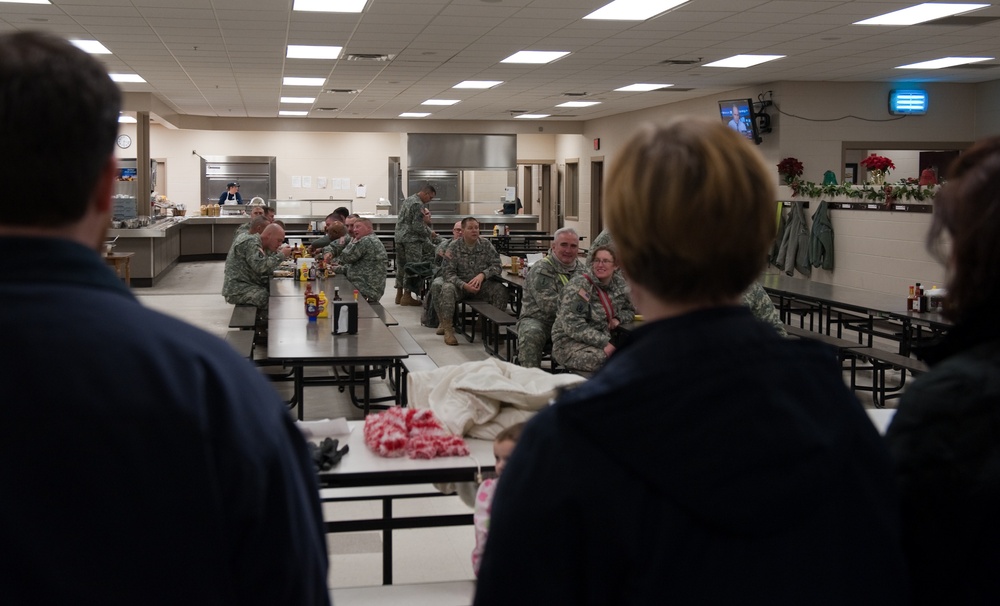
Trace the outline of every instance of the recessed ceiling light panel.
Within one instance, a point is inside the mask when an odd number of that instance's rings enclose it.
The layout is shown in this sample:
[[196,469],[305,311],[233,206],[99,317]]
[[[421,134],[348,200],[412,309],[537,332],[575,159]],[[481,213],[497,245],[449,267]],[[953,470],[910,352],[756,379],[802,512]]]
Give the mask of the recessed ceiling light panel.
[[95,40],[69,40],[73,45],[90,54],[112,54],[110,50],[106,48],[103,44]]
[[337,59],[344,48],[340,46],[321,46],[299,45],[287,45],[286,58],[315,59]]
[[569,102],[565,102],[557,105],[556,107],[581,108],[593,106],[602,103],[595,101],[573,101]]
[[745,68],[782,58],[786,55],[736,55],[731,57],[702,65],[706,67]]
[[536,114],[525,113],[513,117],[516,119],[538,119],[550,117],[550,114]]
[[290,110],[281,110],[277,113],[280,116],[299,117],[308,115],[308,111]]
[[136,74],[123,74],[113,73],[109,75],[113,81],[121,83],[142,83],[146,82],[142,77]]
[[675,86],[672,84],[638,83],[615,89],[614,90],[618,92],[647,92],[660,89]]
[[422,118],[431,115],[430,113],[418,112],[406,112],[399,114],[399,117],[406,118]]
[[545,64],[550,63],[570,54],[568,51],[520,51],[502,60],[501,63],[539,64]]
[[897,69],[940,69],[990,60],[994,57],[946,57],[944,58],[904,65],[895,67]]
[[300,77],[283,77],[282,84],[286,86],[321,86],[325,83],[326,79],[324,78]]
[[127,123],[129,124],[133,124],[137,123],[137,118],[126,115],[120,115],[118,121],[118,122],[123,124]]
[[476,80],[467,80],[454,85],[453,88],[464,89],[489,89],[504,83],[502,81],[490,81],[484,80],[480,81]]
[[607,20],[644,21],[685,3],[689,0],[616,0],[598,9],[583,17],[584,19]]
[[368,1],[369,0],[294,0],[293,7],[293,11],[324,12],[347,13],[362,13]]
[[279,98],[281,103],[296,104],[310,104],[316,101],[316,97],[298,97],[284,96]]
[[856,22],[855,25],[880,25],[901,26],[918,24],[958,14],[969,12],[990,6],[989,4],[956,4],[934,3],[924,3]]
[[453,105],[459,103],[461,100],[437,99],[429,99],[421,103],[421,105],[447,106]]

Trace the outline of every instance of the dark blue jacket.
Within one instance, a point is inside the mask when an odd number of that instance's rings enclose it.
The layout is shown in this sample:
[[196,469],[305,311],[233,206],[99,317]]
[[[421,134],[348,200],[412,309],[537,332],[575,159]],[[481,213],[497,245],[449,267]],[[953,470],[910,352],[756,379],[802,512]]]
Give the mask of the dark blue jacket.
[[303,442],[276,393],[256,369],[221,340],[187,324],[142,307],[95,251],[65,240],[0,238],[0,332],[3,336],[4,362],[0,367],[0,542],[6,558],[0,569],[0,587],[7,596],[21,596],[37,604],[328,604],[326,550],[314,471]]
[[906,582],[899,537],[899,518],[888,453],[862,407],[846,388],[834,353],[821,344],[783,339],[743,307],[700,311],[646,325],[590,380],[565,394],[528,424],[499,483],[475,600],[476,605],[543,604],[811,604],[905,604]]

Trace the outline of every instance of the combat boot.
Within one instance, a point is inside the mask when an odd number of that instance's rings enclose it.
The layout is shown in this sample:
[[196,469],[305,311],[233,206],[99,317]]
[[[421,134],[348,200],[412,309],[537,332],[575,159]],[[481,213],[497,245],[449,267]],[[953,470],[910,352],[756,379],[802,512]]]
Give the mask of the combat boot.
[[439,336],[444,335],[445,328],[443,323],[439,323],[439,325],[436,330],[435,334]]
[[453,346],[457,346],[458,342],[455,336],[453,326],[451,321],[442,321],[439,328],[443,328],[444,342],[448,345]]
[[422,306],[422,302],[419,300],[412,297],[410,291],[404,291],[403,295],[400,299],[400,306]]
[[402,295],[403,293],[403,289],[401,288],[396,288],[395,304],[397,304],[397,305],[401,304]]

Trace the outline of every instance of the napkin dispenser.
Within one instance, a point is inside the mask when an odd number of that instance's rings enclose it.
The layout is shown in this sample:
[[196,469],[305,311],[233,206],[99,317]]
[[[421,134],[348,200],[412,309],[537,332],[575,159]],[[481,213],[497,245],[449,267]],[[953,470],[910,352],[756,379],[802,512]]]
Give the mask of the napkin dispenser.
[[332,334],[357,334],[358,324],[358,303],[355,301],[331,301],[327,304],[332,306]]

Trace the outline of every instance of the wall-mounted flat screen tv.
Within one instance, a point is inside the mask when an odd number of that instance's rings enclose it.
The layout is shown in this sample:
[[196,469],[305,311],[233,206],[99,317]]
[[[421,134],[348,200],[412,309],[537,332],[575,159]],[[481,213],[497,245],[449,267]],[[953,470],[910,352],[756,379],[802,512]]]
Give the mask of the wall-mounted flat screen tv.
[[756,144],[760,144],[762,140],[759,133],[751,99],[737,99],[733,100],[719,100],[720,115],[723,122],[729,127]]

